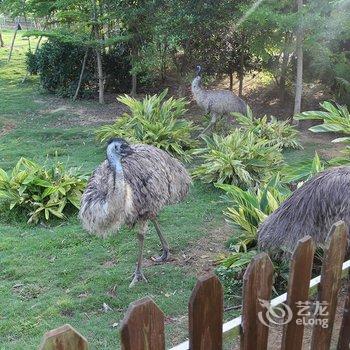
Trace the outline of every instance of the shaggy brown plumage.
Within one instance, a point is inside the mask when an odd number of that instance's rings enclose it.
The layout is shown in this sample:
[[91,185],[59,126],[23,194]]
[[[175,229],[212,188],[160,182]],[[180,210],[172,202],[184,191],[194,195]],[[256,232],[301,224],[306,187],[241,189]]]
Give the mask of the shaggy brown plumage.
[[198,106],[202,108],[206,114],[210,114],[211,120],[209,124],[202,133],[204,133],[213,127],[219,117],[224,116],[229,116],[234,112],[243,114],[247,114],[247,106],[245,102],[239,97],[235,95],[232,91],[228,90],[207,90],[202,87],[202,79],[200,74],[202,70],[201,66],[197,66],[196,71],[196,76],[192,82],[191,86],[191,90],[194,98]]
[[[168,246],[162,234],[156,221],[157,215],[164,206],[179,202],[187,195],[191,181],[189,174],[181,163],[166,152],[152,146],[142,144],[130,145],[121,139],[114,139],[109,147],[119,157],[116,162],[108,159],[103,162],[92,174],[81,200],[81,207],[79,215],[85,229],[104,237],[111,233],[116,233],[122,224],[132,226],[139,221],[141,227],[139,237],[143,245],[143,237],[147,229],[147,220],[153,220],[163,247],[163,255],[159,260],[165,260],[168,256]],[[122,171],[116,171],[115,167],[121,165]],[[143,278],[141,271],[137,271],[139,278]],[[114,145],[119,149],[115,152]],[[123,147],[122,151],[117,147]]]
[[325,241],[328,233],[332,225],[339,220],[344,220],[349,227],[350,223],[350,167],[335,167],[320,173],[305,183],[298,189],[276,210],[262,223],[258,231],[258,240],[260,248],[264,250],[271,250],[282,248],[292,252],[299,240],[308,234],[313,238],[317,245],[322,245]]

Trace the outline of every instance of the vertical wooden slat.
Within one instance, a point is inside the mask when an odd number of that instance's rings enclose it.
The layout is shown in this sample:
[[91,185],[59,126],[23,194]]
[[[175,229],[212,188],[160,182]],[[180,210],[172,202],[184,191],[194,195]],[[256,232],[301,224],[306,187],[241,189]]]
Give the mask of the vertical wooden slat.
[[268,310],[266,308],[269,304],[271,295],[273,271],[273,266],[270,259],[267,254],[261,253],[252,259],[244,275],[243,282],[243,302],[241,334],[241,350],[266,350],[268,341],[268,321],[264,317],[265,325],[260,321],[258,316],[263,317]]
[[43,338],[42,342],[39,348],[41,350],[88,350],[88,343],[86,339],[78,332],[74,328],[68,324],[60,327],[56,329],[50,331],[45,334]]
[[299,309],[298,306],[299,301],[303,305],[308,301],[309,287],[311,277],[314,253],[314,245],[310,236],[306,236],[306,237],[298,241],[297,247],[294,251],[291,262],[287,295],[287,299],[286,303],[291,313],[291,318],[288,323],[286,323],[283,330],[282,343],[281,350],[297,350],[302,349],[303,336],[304,330],[304,324],[298,324],[299,317],[298,314]]
[[[347,228],[344,222],[340,221],[333,225],[327,240],[323,261],[321,275],[321,280],[318,293],[318,302],[324,303],[327,307],[324,313],[326,315],[316,315],[315,325],[313,332],[311,350],[328,350],[330,346],[332,332],[336,309],[337,303],[337,298],[341,281],[341,270],[347,247]],[[322,322],[327,322],[327,327],[322,327]]]
[[222,335],[223,313],[223,291],[221,283],[215,275],[209,275],[199,278],[190,298],[189,305],[189,342],[191,350],[222,350]]
[[164,322],[164,314],[153,301],[151,298],[147,297],[130,304],[121,326],[121,346],[122,350],[165,350]]
[[350,349],[350,273],[348,279],[348,283],[347,293],[345,301],[344,308],[342,323],[340,330],[339,338],[338,343],[337,350],[339,350]]

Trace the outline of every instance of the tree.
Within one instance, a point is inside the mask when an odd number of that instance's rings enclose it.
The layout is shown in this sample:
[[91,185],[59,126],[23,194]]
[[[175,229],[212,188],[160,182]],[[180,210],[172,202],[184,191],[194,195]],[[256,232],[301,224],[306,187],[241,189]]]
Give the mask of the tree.
[[[302,89],[303,79],[303,29],[301,24],[299,24],[296,34],[296,48],[297,66],[296,77],[295,90],[294,113],[294,115],[299,114],[301,110]],[[303,5],[303,0],[296,0],[298,14],[301,14]]]

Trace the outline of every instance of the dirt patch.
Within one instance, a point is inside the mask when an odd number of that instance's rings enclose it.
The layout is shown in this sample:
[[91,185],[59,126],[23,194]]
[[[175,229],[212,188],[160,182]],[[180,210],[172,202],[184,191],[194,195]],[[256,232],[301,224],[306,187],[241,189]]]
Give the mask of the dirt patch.
[[181,251],[173,255],[173,263],[187,269],[198,276],[203,275],[203,273],[210,272],[215,268],[215,264],[219,256],[228,251],[226,246],[227,240],[233,235],[233,229],[225,221],[222,226],[216,228],[195,242],[190,243],[187,249]]
[[[102,105],[97,104],[95,101],[78,101],[74,102],[67,99],[52,96],[48,97],[45,97],[45,100],[36,100],[37,103],[42,104],[44,108],[40,110],[40,115],[57,114],[57,118],[52,125],[54,127],[63,127],[99,125],[106,124],[114,122],[117,117],[127,111],[127,107],[120,103],[115,101],[115,95],[112,103],[110,100],[106,104]],[[59,117],[61,113],[63,117]],[[69,119],[67,116],[69,114]]]
[[2,127],[1,129],[0,127],[0,137],[1,137],[7,134],[15,128],[15,124],[14,124],[10,122],[6,122]]

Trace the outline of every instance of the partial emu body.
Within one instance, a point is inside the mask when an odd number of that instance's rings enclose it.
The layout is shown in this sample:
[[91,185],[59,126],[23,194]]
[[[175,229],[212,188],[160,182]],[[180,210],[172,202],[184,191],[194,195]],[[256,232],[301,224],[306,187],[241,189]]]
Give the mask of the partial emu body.
[[153,146],[141,144],[129,145],[125,140],[117,138],[110,141],[107,147],[107,159],[93,172],[81,201],[80,218],[85,229],[92,233],[105,237],[112,233],[116,233],[121,225],[125,224],[131,227],[138,223],[140,227],[138,236],[139,242],[139,255],[136,270],[131,285],[142,280],[146,280],[142,271],[143,244],[148,225],[148,220],[152,221],[162,244],[163,254],[156,261],[166,261],[169,256],[169,247],[160,229],[157,219],[158,214],[164,206],[179,202],[184,199],[188,192],[191,181],[190,177],[182,164],[167,153]]
[[211,120],[208,126],[204,129],[203,134],[209,130],[214,126],[220,116],[230,116],[230,114],[235,112],[243,114],[247,114],[247,106],[245,102],[239,97],[234,94],[228,90],[207,90],[202,87],[201,76],[202,67],[197,65],[196,72],[196,76],[192,82],[191,87],[192,93],[195,100],[198,106],[204,110],[206,114],[210,114]]
[[275,250],[282,247],[291,253],[299,240],[306,235],[309,235],[313,238],[317,245],[322,246],[332,225],[339,220],[343,220],[349,227],[350,223],[350,167],[338,167],[329,169],[318,174],[306,182],[298,189],[276,210],[262,223],[258,231],[258,240],[260,248],[264,250]]

